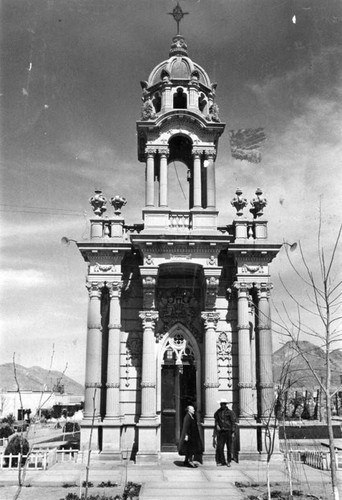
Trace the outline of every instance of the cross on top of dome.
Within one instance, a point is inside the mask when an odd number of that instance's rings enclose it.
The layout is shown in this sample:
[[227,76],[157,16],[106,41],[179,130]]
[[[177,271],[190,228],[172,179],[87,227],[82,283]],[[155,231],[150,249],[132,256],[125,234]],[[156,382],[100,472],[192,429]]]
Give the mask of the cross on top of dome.
[[171,12],[167,14],[172,15],[175,20],[177,24],[177,35],[181,34],[180,33],[179,30],[179,26],[180,22],[184,16],[185,15],[190,14],[187,12],[183,12],[183,11],[177,0],[177,4],[174,8],[172,12]]

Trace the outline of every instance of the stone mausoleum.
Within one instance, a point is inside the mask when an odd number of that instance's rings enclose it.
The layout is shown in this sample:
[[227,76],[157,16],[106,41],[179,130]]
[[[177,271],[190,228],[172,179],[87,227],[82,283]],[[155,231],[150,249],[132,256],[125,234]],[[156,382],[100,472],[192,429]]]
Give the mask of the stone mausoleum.
[[[99,189],[90,200],[95,215],[90,219],[90,239],[77,244],[88,266],[87,287],[89,295],[85,391],[85,415],[82,425],[82,443],[88,445],[92,426],[92,447],[99,450],[104,458],[119,459],[128,452],[137,462],[157,461],[162,453],[176,451],[186,405],[193,404],[196,408],[205,448],[203,460],[214,460],[215,450],[213,446],[214,414],[220,398],[228,398],[239,419],[236,451],[240,459],[259,456],[263,451],[263,422],[274,402],[272,367],[272,334],[270,320],[270,264],[282,245],[269,243],[266,221],[262,212],[267,202],[258,188],[250,211],[246,208],[247,202],[239,188],[232,202],[237,216],[219,228],[216,207],[215,164],[219,140],[226,126],[219,119],[215,85],[203,68],[189,58],[186,41],[178,31],[172,42],[168,59],[158,64],[142,84],[142,117],[137,123],[138,159],[145,167],[145,205],[142,209],[143,224],[127,225],[121,212],[127,200],[118,194],[107,200]],[[174,161],[187,169],[189,207],[185,211],[170,205],[169,168]],[[144,177],[142,169],[137,168],[136,185],[139,190]],[[183,13],[178,4],[173,13],[178,25]],[[108,200],[112,206],[112,215],[105,215]]]

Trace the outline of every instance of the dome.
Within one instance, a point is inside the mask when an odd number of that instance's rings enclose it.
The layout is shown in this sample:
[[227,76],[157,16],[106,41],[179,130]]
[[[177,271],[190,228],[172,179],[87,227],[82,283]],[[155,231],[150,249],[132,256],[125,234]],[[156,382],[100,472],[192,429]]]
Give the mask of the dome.
[[148,87],[151,87],[166,79],[173,80],[196,80],[200,83],[209,88],[211,88],[211,83],[207,74],[204,69],[190,59],[187,54],[187,48],[185,40],[181,35],[178,35],[173,38],[170,51],[170,58],[167,60],[162,62],[153,69],[148,79]]

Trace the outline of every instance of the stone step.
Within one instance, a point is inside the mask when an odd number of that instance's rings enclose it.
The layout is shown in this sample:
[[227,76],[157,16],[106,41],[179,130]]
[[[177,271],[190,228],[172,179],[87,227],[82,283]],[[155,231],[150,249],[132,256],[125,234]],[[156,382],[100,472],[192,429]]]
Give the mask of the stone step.
[[139,500],[173,500],[177,498],[177,500],[191,500],[215,498],[215,500],[242,500],[244,497],[243,493],[238,490],[230,483],[211,483],[199,481],[197,482],[185,482],[181,484],[170,483],[162,485],[156,482],[150,482],[142,486],[139,497]]

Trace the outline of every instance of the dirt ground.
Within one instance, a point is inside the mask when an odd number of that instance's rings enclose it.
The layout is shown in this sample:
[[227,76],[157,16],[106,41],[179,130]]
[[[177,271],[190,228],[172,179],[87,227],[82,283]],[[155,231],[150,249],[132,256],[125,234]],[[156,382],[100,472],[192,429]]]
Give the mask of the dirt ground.
[[[68,493],[75,493],[79,495],[79,488],[73,487],[68,488],[58,487],[23,487],[23,488],[19,497],[20,500],[64,500]],[[121,487],[107,488],[99,488],[96,487],[88,489],[88,496],[92,494],[97,494],[111,496],[115,498],[116,495],[122,495],[123,492]],[[17,490],[17,486],[0,486],[0,500],[12,500]]]
[[[296,485],[293,489],[293,500],[331,500],[332,496],[332,491],[327,490],[324,485],[318,485],[315,483],[314,491],[308,491],[308,487],[300,489]],[[239,490],[245,495],[244,499],[255,500],[262,500],[267,499],[267,488],[266,484],[260,485],[255,484],[251,485],[235,483]],[[288,485],[285,486],[281,484],[271,484],[271,497],[280,500],[288,500],[289,496],[289,492]]]

